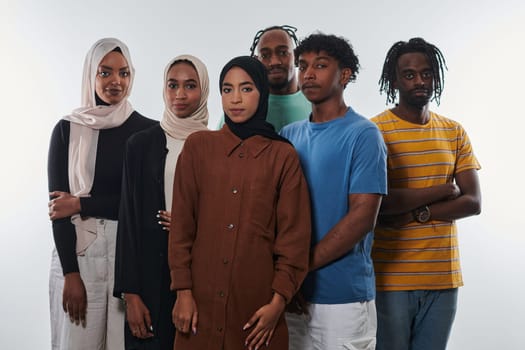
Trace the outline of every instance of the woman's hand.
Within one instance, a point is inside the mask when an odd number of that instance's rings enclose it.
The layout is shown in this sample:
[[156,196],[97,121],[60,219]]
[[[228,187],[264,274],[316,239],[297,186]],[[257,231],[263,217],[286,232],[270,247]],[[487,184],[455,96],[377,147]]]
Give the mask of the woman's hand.
[[279,319],[286,306],[285,299],[279,294],[275,292],[271,302],[263,306],[255,312],[248,322],[244,325],[243,330],[245,330],[255,325],[254,327],[246,339],[245,344],[249,350],[259,350],[264,344],[268,347]]
[[178,332],[185,333],[189,333],[191,328],[192,333],[196,334],[197,330],[198,316],[197,307],[191,291],[190,289],[186,289],[177,291],[177,296],[175,304],[172,313],[172,321],[176,328]]
[[51,220],[61,219],[62,218],[69,217],[80,212],[81,210],[80,199],[74,196],[67,192],[58,191],[54,191],[49,193],[50,197],[54,197],[48,202],[49,212],[49,216]]
[[171,216],[171,212],[169,211],[159,210],[157,216],[160,220],[159,219],[158,223],[163,226],[162,229],[168,231],[170,230]]
[[128,324],[133,336],[143,339],[150,338],[154,336],[152,332],[152,325],[151,320],[150,313],[148,309],[143,302],[141,298],[138,294],[126,293],[124,297],[126,304],[126,316]]
[[65,275],[63,294],[63,311],[69,314],[70,321],[73,323],[85,325],[85,319],[87,304],[87,297],[85,287],[79,272],[72,272]]

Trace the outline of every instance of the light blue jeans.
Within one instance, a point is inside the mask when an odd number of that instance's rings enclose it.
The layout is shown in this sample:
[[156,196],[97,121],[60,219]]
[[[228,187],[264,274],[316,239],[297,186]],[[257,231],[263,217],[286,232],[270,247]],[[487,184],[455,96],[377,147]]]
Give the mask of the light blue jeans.
[[378,324],[376,350],[445,350],[456,312],[458,289],[453,289],[380,292],[376,292],[376,301]]

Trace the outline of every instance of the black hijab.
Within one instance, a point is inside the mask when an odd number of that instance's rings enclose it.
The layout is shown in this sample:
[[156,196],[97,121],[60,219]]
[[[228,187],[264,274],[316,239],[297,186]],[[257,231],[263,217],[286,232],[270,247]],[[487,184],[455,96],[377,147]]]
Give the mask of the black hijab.
[[258,106],[254,115],[249,119],[242,123],[236,123],[231,120],[225,112],[224,117],[225,122],[234,134],[243,140],[255,135],[260,135],[264,137],[279,141],[290,143],[288,140],[276,133],[273,125],[266,121],[268,106],[269,87],[267,73],[266,69],[263,64],[253,57],[247,56],[240,56],[232,59],[224,66],[220,74],[219,88],[222,96],[222,86],[225,76],[230,69],[234,67],[238,67],[244,70],[251,78],[260,94]]

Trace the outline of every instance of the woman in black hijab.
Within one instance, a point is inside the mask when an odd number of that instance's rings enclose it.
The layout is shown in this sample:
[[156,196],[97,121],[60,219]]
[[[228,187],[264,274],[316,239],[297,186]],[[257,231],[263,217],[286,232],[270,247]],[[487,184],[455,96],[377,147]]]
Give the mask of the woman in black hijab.
[[172,281],[171,288],[177,291],[177,300],[173,310],[173,321],[178,330],[175,341],[175,349],[224,349],[235,350],[260,348],[263,344],[273,349],[288,349],[288,334],[283,312],[286,304],[297,291],[307,272],[310,235],[310,211],[308,191],[296,152],[286,139],[280,137],[266,120],[268,101],[267,75],[264,66],[254,58],[245,56],[232,59],[223,69],[220,76],[220,90],[226,123],[221,130],[197,132],[189,136],[178,159],[173,190],[172,221],[169,240],[169,262]]

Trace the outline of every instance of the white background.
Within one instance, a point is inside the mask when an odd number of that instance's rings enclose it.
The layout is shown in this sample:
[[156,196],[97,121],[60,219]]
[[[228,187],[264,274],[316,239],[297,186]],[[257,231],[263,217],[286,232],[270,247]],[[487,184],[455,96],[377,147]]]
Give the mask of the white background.
[[487,1],[483,0],[397,1],[352,0],[294,1],[226,1],[132,0],[126,1],[0,0],[0,99],[1,103],[0,260],[0,349],[49,349],[48,276],[52,238],[47,212],[47,186],[46,163],[49,137],[55,122],[80,104],[80,86],[84,56],[91,45],[101,37],[114,36],[127,43],[137,72],[130,100],[137,110],[157,120],[162,112],[162,76],[165,64],[177,54],[190,53],[201,58],[208,66],[211,83],[210,102],[210,126],[214,128],[221,113],[217,82],[220,69],[232,57],[247,53],[256,30],[275,24],[290,24],[299,28],[298,36],[303,37],[317,30],[347,37],[354,46],[362,65],[357,82],[348,86],[345,95],[348,103],[368,118],[385,109],[386,96],[378,94],[378,81],[386,51],[394,42],[420,36],[435,44],[443,51],[448,64],[441,106],[432,105],[433,110],[461,122],[469,134],[477,156],[483,167],[480,173],[483,197],[483,213],[479,216],[461,220],[459,226],[461,254],[465,285],[460,290],[459,308],[449,344],[449,350],[524,349],[525,280],[523,211],[522,136],[525,115],[522,109],[525,55],[525,2],[518,0]]

